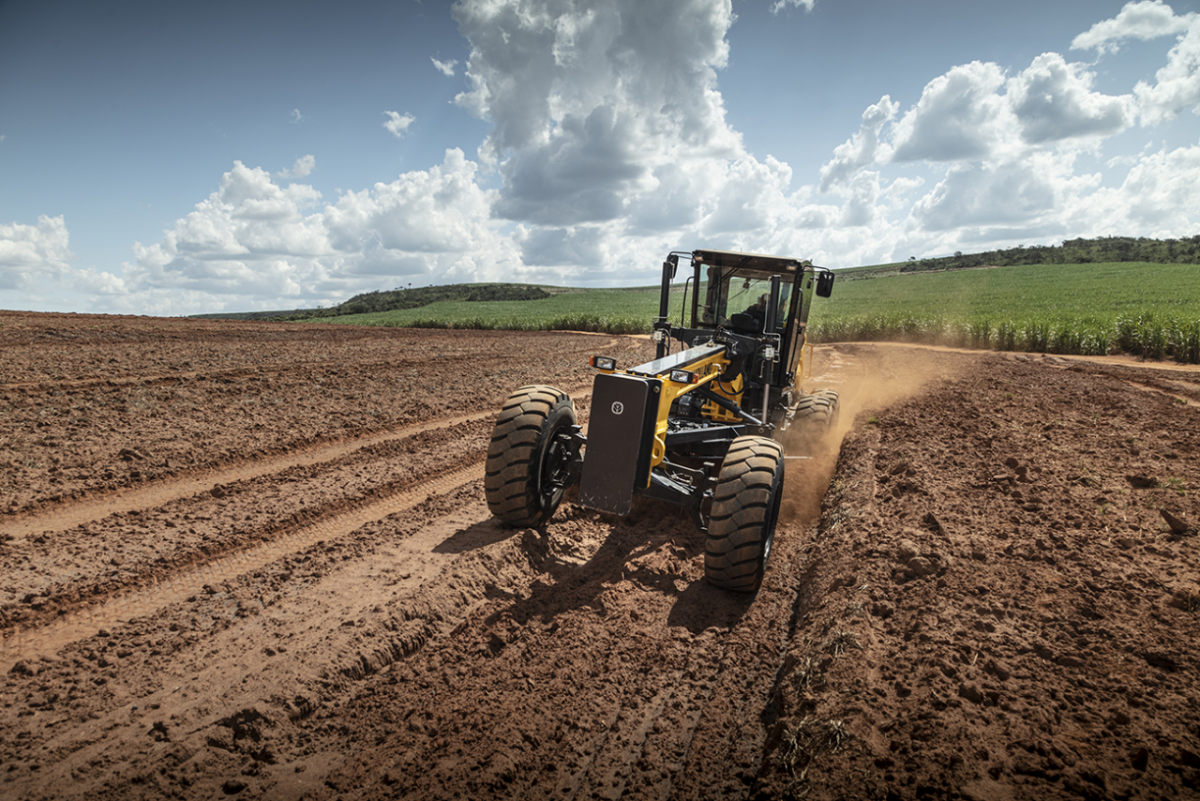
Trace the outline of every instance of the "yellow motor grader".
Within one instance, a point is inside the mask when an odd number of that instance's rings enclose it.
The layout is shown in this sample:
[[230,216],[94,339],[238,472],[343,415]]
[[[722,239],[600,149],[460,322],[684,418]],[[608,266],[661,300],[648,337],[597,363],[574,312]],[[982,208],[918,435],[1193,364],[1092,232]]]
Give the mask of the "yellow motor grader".
[[[486,464],[485,493],[491,512],[508,526],[540,528],[548,522],[568,488],[578,482],[581,506],[618,515],[628,514],[637,495],[685,506],[706,536],[705,571],[708,582],[730,590],[751,592],[760,587],[778,519],[787,458],[802,458],[835,424],[839,396],[829,389],[805,394],[798,385],[806,366],[806,327],[813,296],[830,297],[835,274],[806,260],[710,250],[671,253],[663,264],[659,313],[652,326],[657,358],[642,365],[621,367],[613,357],[593,356],[590,364],[597,369],[586,436],[578,424],[572,400],[557,388],[539,385],[518,388],[504,404],[494,429]],[[678,326],[670,321],[672,286],[681,256],[690,260],[691,272],[684,285]]]

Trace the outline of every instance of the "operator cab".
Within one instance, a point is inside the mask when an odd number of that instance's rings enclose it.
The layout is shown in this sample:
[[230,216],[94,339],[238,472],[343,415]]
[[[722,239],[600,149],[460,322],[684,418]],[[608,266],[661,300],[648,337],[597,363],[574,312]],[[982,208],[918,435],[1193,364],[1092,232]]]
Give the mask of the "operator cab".
[[[753,335],[762,333],[766,326],[766,314],[771,292],[770,276],[750,274],[741,275],[727,271],[722,274],[719,268],[709,267],[706,275],[708,290],[701,308],[702,318],[698,325],[705,327],[714,327],[718,324],[736,331]],[[777,309],[775,330],[782,331],[786,328],[792,287],[791,283],[781,283]]]
[[[671,253],[664,263],[659,314],[653,325],[658,360],[668,355],[672,339],[691,349],[711,342],[725,347],[729,362],[714,390],[739,403],[749,401],[757,407],[779,401],[788,404],[801,366],[806,342],[806,325],[813,296],[830,297],[835,274],[806,260],[777,256],[710,250]],[[681,260],[690,257],[691,276],[686,280],[677,325],[672,325],[670,312],[671,284]],[[730,382],[743,377],[746,385],[733,388]]]
[[725,328],[751,335],[761,335],[767,329],[765,313],[770,300],[772,277],[778,275],[780,285],[775,323],[771,328],[783,335],[789,322],[798,315],[801,322],[807,321],[807,291],[813,287],[814,270],[810,262],[769,256],[718,251],[697,250],[691,254],[697,291],[693,295],[693,328]]
[[[711,337],[719,330],[738,336],[760,340],[765,337],[777,342],[776,357],[766,362],[751,355],[747,378],[755,384],[766,383],[779,387],[792,385],[806,340],[806,324],[813,294],[828,297],[832,289],[832,273],[815,268],[810,261],[764,255],[705,250],[691,252],[693,276],[689,282],[695,289],[690,293],[691,332],[683,332],[692,343]],[[774,308],[774,321],[767,321],[768,311]],[[772,304],[772,283],[779,287]]]

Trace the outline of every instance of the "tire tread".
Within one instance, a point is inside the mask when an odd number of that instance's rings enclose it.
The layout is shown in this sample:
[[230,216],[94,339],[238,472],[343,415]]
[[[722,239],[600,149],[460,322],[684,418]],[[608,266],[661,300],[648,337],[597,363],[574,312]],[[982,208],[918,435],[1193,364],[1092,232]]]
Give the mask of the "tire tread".
[[573,407],[568,396],[556,388],[544,385],[529,385],[516,389],[503,404],[489,443],[484,482],[485,495],[490,511],[508,525],[515,527],[540,527],[554,511],[542,509],[537,489],[533,486],[539,442],[556,410],[561,407],[567,408],[572,424],[575,418]]
[[752,592],[760,586],[765,568],[764,551],[774,532],[773,514],[777,516],[783,469],[783,448],[777,443],[764,437],[740,437],[731,444],[721,468],[714,494],[705,549],[705,568],[707,581],[733,591]]

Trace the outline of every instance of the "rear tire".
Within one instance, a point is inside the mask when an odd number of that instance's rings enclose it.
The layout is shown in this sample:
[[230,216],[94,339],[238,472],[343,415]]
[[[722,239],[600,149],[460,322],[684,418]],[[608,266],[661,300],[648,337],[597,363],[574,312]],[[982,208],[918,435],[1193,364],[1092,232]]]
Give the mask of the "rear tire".
[[577,424],[574,406],[569,396],[556,388],[542,385],[533,385],[517,389],[505,402],[495,425],[488,451],[485,479],[485,495],[490,511],[507,525],[519,528],[539,528],[546,524],[560,503],[565,490],[573,454],[556,435]]
[[742,592],[755,592],[761,584],[772,546],[780,507],[785,465],[782,446],[769,438],[743,435],[734,440],[723,462],[714,492],[705,550],[705,575],[708,582],[725,589]]
[[783,437],[788,452],[795,455],[812,455],[836,427],[839,419],[839,397],[836,391],[829,389],[820,389],[799,399],[790,425]]

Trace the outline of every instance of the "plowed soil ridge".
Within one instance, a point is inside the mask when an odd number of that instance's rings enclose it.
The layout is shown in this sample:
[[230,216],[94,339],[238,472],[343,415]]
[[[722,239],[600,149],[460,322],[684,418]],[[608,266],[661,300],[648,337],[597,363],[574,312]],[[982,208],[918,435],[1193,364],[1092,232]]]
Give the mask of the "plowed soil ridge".
[[[380,507],[382,501],[459,465],[483,460],[490,433],[487,416],[473,421],[449,421],[446,429],[433,424],[410,430],[411,437],[363,443],[349,454],[310,466],[292,466],[268,477],[215,485],[212,491],[173,501],[155,509],[116,514],[98,523],[55,535],[43,533],[33,541],[13,541],[12,555],[2,560],[9,579],[0,589],[0,614],[6,627],[30,627],[63,615],[83,605],[96,606],[115,592],[161,584],[165,577],[181,571],[193,571],[227,553],[243,552],[260,544],[285,541],[297,530],[309,530],[317,521],[341,519],[356,509]],[[88,554],[87,560],[47,558],[45,549]],[[173,547],[164,547],[161,526],[178,531]],[[406,468],[400,459],[427,452],[428,458]],[[239,521],[231,527],[211,524],[215,514]],[[578,393],[580,404],[586,404],[587,393]],[[306,500],[320,498],[315,505]]]
[[51,624],[34,628],[21,628],[0,638],[0,674],[9,670],[20,659],[37,659],[54,653],[69,643],[93,634],[100,629],[111,629],[134,618],[149,615],[165,605],[179,602],[203,589],[258,570],[284,556],[303,549],[317,542],[334,540],[346,535],[368,522],[407,510],[431,495],[443,494],[482,477],[482,458],[462,468],[421,481],[408,490],[361,507],[353,511],[335,515],[271,540],[259,546],[224,554],[191,569],[159,579],[152,587],[118,595],[104,602],[67,615]]
[[[563,334],[533,334],[527,340],[537,346],[513,353],[511,340],[494,332],[405,332],[382,330],[365,335],[349,326],[284,325],[266,332],[242,324],[222,325],[191,322],[165,325],[71,319],[58,316],[16,321],[8,315],[0,326],[5,375],[38,378],[28,386],[0,388],[0,419],[4,419],[4,452],[0,454],[0,520],[11,521],[80,500],[112,495],[173,478],[201,475],[261,457],[277,456],[432,421],[496,410],[513,387],[534,382],[574,388],[592,378],[586,356],[600,349],[629,363],[651,348],[640,340]],[[105,378],[103,383],[75,387],[69,382],[82,373]],[[192,380],[156,380],[178,372],[196,374]],[[70,337],[59,337],[54,325],[68,326]]]
[[[34,535],[63,530],[88,523],[103,517],[158,507],[176,500],[212,490],[217,486],[246,481],[295,468],[315,465],[336,460],[356,451],[457,425],[495,418],[494,410],[411,425],[350,440],[328,443],[286,454],[258,458],[194,476],[179,477],[128,490],[119,491],[111,495],[70,502],[63,506],[13,521],[0,521],[0,540],[27,538]],[[590,396],[586,386],[567,389],[577,394],[579,404],[585,404]]]
[[1200,795],[1200,721],[1194,683],[1200,667],[1193,644],[1200,633],[1200,586],[1196,456],[1200,451],[1197,410],[1169,393],[1147,393],[1144,383],[1164,380],[1154,368],[1139,382],[1122,367],[1073,364],[1061,372],[1059,360],[993,356],[977,360],[977,378],[946,378],[879,414],[847,438],[822,521],[812,583],[818,602],[796,630],[776,699],[781,711],[759,788],[765,797],[1180,798]]

